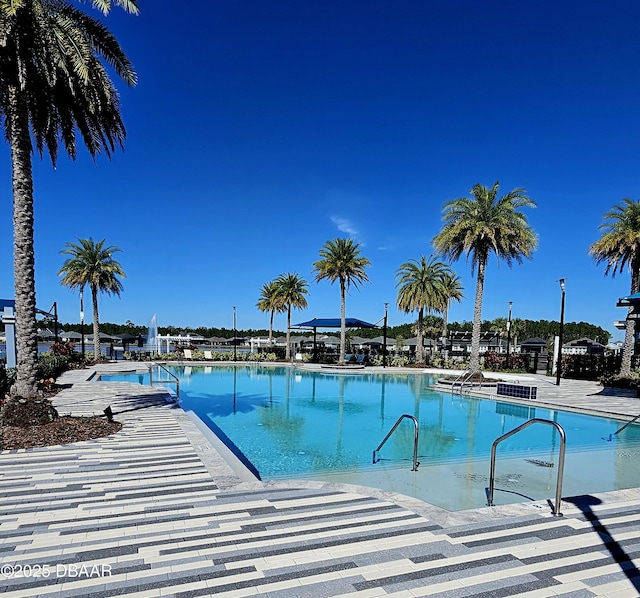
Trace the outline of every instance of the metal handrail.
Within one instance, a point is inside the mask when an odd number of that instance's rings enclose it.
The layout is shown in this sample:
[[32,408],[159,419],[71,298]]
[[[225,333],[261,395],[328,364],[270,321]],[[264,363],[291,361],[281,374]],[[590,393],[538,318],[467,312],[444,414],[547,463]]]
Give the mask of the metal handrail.
[[614,433],[616,435],[630,425],[636,421],[640,418],[640,414],[634,417],[634,418],[627,422]]
[[560,435],[561,441],[558,460],[558,472],[556,486],[555,508],[553,514],[557,516],[561,516],[560,510],[564,464],[566,444],[566,435],[564,429],[556,422],[549,420],[538,418],[534,418],[522,424],[513,430],[503,435],[494,441],[491,451],[491,466],[489,487],[487,491],[488,506],[494,506],[493,501],[495,481],[495,472],[496,450],[498,444],[504,440],[535,423],[540,423],[554,426],[558,431]]
[[[451,386],[451,391],[454,395],[457,384],[459,390],[459,394],[462,395],[463,387],[468,380],[473,377],[476,373],[481,370],[468,370],[459,375],[453,382]],[[471,382],[471,388],[473,388],[473,382]]]
[[412,471],[417,471],[419,465],[418,458],[418,449],[419,427],[418,421],[413,415],[403,414],[398,419],[387,435],[380,444],[373,452],[373,464],[377,463],[380,459],[376,459],[376,455],[380,450],[398,426],[404,418],[408,418],[412,420],[414,424],[414,440],[413,463]]
[[160,364],[156,363],[148,364],[150,383],[151,387],[154,384],[152,370],[154,366],[159,368],[166,372],[173,380],[159,381],[157,382],[168,383],[175,383],[176,387],[176,395],[179,399],[180,395],[180,385],[179,378],[174,374],[166,368]]

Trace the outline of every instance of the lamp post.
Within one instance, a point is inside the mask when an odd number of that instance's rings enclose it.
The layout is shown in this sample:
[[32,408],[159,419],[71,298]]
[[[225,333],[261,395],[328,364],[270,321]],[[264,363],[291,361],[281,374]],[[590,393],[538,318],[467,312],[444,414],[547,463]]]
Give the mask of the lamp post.
[[512,306],[513,302],[511,300],[509,303],[509,308],[507,324],[507,349],[506,364],[506,368],[509,369],[510,367],[510,343],[511,337],[510,330],[511,324]]
[[565,298],[565,278],[558,279],[561,289],[561,301],[560,324],[559,335],[558,352],[556,370],[556,385],[560,385],[561,372],[562,350],[564,320]]
[[237,359],[237,340],[236,335],[237,337],[236,328],[236,306],[233,306],[233,319],[234,339],[233,338],[234,346],[234,361],[238,360]]
[[82,356],[84,360],[85,354],[85,347],[84,324],[84,310],[83,301],[84,291],[84,287],[81,287],[79,295],[80,297],[80,313],[81,335],[81,346]]
[[54,317],[54,333],[55,341],[56,345],[59,341],[58,326],[57,303],[57,302],[54,302],[52,308],[53,313]]
[[387,357],[386,359],[387,351],[387,333],[388,311],[388,302],[384,302],[385,312],[383,330],[383,358],[382,360],[383,364],[383,368],[386,368],[387,362]]

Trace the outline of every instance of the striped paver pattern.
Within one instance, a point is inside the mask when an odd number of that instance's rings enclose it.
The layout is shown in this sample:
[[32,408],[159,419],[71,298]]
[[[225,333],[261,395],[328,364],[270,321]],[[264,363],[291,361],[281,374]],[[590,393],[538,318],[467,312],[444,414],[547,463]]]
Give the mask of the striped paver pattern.
[[[563,502],[563,517],[553,517],[547,505],[536,503],[450,514],[416,501],[360,488],[299,482],[285,484],[248,482],[238,478],[216,451],[213,443],[162,390],[131,384],[86,381],[86,372],[70,372],[60,381],[74,384],[55,398],[59,413],[98,414],[109,404],[124,428],[113,436],[69,445],[0,453],[0,587],[5,596],[176,596],[386,596],[498,597],[505,596],[623,597],[640,595],[640,492],[631,490]],[[635,397],[617,397],[631,411],[640,404]]]

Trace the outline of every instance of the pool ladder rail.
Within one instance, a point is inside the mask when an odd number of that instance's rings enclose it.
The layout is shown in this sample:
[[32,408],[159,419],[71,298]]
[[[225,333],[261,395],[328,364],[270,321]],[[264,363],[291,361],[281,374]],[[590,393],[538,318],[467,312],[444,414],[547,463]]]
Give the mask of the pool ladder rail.
[[418,467],[420,464],[418,460],[418,450],[419,428],[418,420],[413,415],[403,414],[398,419],[394,425],[379,445],[373,452],[373,465],[381,460],[377,455],[378,453],[405,417],[406,418],[412,420],[414,425],[414,441],[412,465],[411,471],[417,471]]
[[[175,394],[178,400],[180,396],[180,385],[179,378],[174,374],[162,365],[154,362],[155,363],[148,364],[149,374],[149,383],[152,387],[155,382],[161,384],[175,384],[176,388]],[[166,380],[154,380],[153,375],[153,370],[154,366],[160,370],[165,372],[172,379]]]
[[[550,425],[556,428],[560,436],[561,441],[559,450],[555,502],[552,506],[552,514],[556,516],[563,516],[560,510],[566,447],[566,435],[562,426],[555,421],[538,418],[533,418],[499,437],[493,442],[491,450],[490,475],[489,487],[485,489],[487,496],[487,506],[494,506],[495,478],[496,456],[497,446],[503,441],[534,424]],[[377,463],[382,459],[377,455],[384,445],[404,419],[410,419],[414,425],[413,465],[411,471],[417,471],[420,464],[418,457],[419,423],[413,415],[403,414],[398,419],[379,445],[373,452],[373,464]]]
[[451,387],[451,394],[457,394],[461,395],[464,393],[469,395],[474,386],[474,382],[473,378],[476,374],[480,373],[480,370],[467,370],[461,374],[452,382]]
[[550,425],[556,428],[559,433],[561,441],[559,449],[557,477],[556,486],[555,507],[553,507],[553,515],[558,516],[562,515],[560,511],[564,466],[566,443],[566,435],[564,430],[561,425],[554,421],[538,418],[533,418],[522,424],[509,432],[504,434],[494,441],[491,451],[491,463],[489,487],[486,489],[488,506],[494,506],[495,472],[496,454],[496,450],[499,443],[533,424],[541,424]]
[[636,415],[634,418],[627,422],[617,430],[614,434],[615,435],[619,434],[621,432],[625,429],[630,425],[634,423],[640,418],[640,414]]

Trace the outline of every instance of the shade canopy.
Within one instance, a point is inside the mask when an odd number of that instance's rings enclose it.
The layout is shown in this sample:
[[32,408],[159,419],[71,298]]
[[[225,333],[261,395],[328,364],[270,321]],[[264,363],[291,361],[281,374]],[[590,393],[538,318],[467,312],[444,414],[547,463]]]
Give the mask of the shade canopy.
[[[341,318],[315,318],[312,320],[294,325],[297,328],[341,328]],[[347,328],[378,328],[378,326],[356,318],[345,318],[345,324]]]
[[640,305],[640,293],[635,293],[628,296],[619,299],[616,305],[618,307],[623,307],[636,306]]

